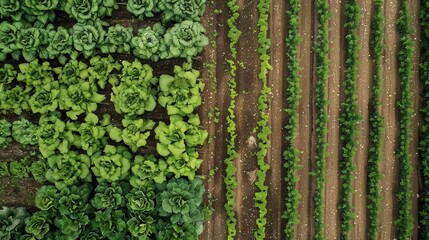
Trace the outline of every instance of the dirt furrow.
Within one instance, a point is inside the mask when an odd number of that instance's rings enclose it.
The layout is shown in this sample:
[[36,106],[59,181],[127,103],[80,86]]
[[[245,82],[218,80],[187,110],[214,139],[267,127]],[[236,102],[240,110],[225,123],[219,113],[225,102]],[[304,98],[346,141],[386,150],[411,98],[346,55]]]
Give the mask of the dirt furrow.
[[380,182],[380,187],[382,198],[380,213],[380,234],[379,239],[394,239],[396,235],[396,228],[394,224],[397,214],[397,201],[396,196],[398,180],[397,178],[398,166],[395,155],[397,147],[398,127],[398,114],[396,108],[396,103],[398,88],[398,78],[397,74],[398,68],[397,58],[398,36],[396,25],[397,13],[399,5],[397,0],[385,1],[384,9],[385,13],[385,35],[384,44],[383,75],[381,106],[381,112],[385,122],[385,126],[383,146],[384,155],[380,165],[380,170],[384,177]]
[[271,239],[275,240],[284,238],[284,225],[281,217],[284,210],[284,204],[285,192],[283,187],[283,170],[282,149],[284,120],[283,102],[284,97],[283,93],[285,74],[285,23],[287,18],[285,13],[286,11],[285,1],[273,1],[270,6],[269,25],[270,38],[272,43],[270,51],[271,53],[271,64],[274,69],[268,73],[268,83],[272,90],[272,93],[269,98],[269,126],[272,132],[270,138],[271,144],[267,154],[267,160],[270,166],[270,170],[267,174],[267,182],[269,189],[267,203],[268,201],[268,210],[267,217],[268,221],[266,231],[267,239]]
[[369,144],[368,140],[369,134],[369,111],[368,113],[372,81],[372,62],[370,56],[370,40],[371,28],[372,4],[372,0],[359,0],[359,4],[362,13],[360,25],[358,29],[358,34],[360,37],[359,66],[357,86],[357,92],[358,110],[362,118],[358,125],[359,131],[358,140],[358,147],[354,165],[356,170],[354,172],[355,176],[353,184],[354,186],[354,192],[352,196],[352,204],[354,208],[355,216],[353,223],[353,227],[350,236],[351,239],[360,239],[367,235],[367,223],[366,192],[367,173],[366,168],[368,160],[368,150]]
[[328,154],[326,166],[326,175],[325,202],[325,224],[326,222],[325,234],[327,239],[339,239],[339,235],[340,227],[338,205],[340,197],[339,188],[340,190],[339,167],[339,160],[341,156],[341,148],[339,136],[339,124],[340,102],[341,80],[343,75],[344,47],[344,32],[342,23],[343,19],[342,15],[343,9],[341,2],[337,1],[331,0],[329,9],[332,16],[329,21],[330,29],[329,37],[331,46],[329,55],[331,63],[330,66],[330,77],[327,84],[328,89],[327,94],[329,100],[328,111],[329,116],[327,140],[328,142]]
[[299,30],[302,40],[299,47],[299,56],[301,69],[300,76],[301,97],[298,109],[299,114],[298,127],[298,131],[296,145],[301,154],[299,155],[302,167],[298,172],[299,180],[297,186],[301,195],[301,199],[298,208],[300,217],[300,221],[296,228],[296,238],[301,239],[311,239],[314,232],[312,225],[312,220],[313,216],[312,211],[313,202],[312,189],[312,179],[309,174],[313,166],[312,151],[312,139],[311,135],[313,128],[313,111],[312,107],[313,77],[313,53],[312,49],[313,45],[313,27],[314,17],[312,13],[314,1],[309,0],[301,1],[301,8]]

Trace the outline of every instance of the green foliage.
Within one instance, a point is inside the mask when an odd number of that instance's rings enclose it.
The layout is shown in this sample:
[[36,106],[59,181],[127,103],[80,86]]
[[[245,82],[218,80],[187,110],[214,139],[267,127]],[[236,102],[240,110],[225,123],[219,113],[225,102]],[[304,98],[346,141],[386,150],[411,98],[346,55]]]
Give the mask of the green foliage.
[[413,116],[413,103],[411,99],[411,94],[410,83],[413,76],[413,57],[415,49],[415,43],[412,37],[414,30],[412,26],[412,20],[407,0],[401,1],[399,16],[397,22],[397,26],[400,37],[399,42],[398,65],[399,63],[400,95],[397,104],[399,111],[399,146],[396,152],[399,165],[399,187],[397,195],[399,209],[399,213],[395,222],[398,227],[398,239],[403,240],[411,238],[413,231],[413,217],[411,212],[412,206],[412,191],[411,180],[412,168],[409,150],[411,141],[411,130],[410,126]]
[[383,50],[384,26],[383,6],[384,2],[383,0],[378,0],[374,2],[374,14],[372,20],[372,34],[371,43],[373,54],[373,60],[374,70],[371,103],[370,130],[370,144],[368,164],[367,168],[368,176],[368,188],[367,192],[368,206],[368,218],[369,222],[368,233],[368,238],[374,240],[378,238],[379,228],[379,214],[381,199],[382,198],[379,192],[379,180],[381,179],[382,175],[379,169],[379,164],[382,159],[382,148],[384,125],[380,110],[381,102],[380,103],[381,94],[382,72],[381,65]]
[[186,58],[189,62],[191,59],[191,57],[195,56],[202,51],[204,47],[208,45],[209,41],[207,37],[204,35],[205,31],[204,27],[198,22],[194,22],[187,20],[183,21],[183,22],[176,24],[171,28],[167,29],[167,30],[164,36],[164,40],[167,47],[168,54],[168,58],[178,58],[176,57]]
[[156,183],[162,183],[166,181],[166,175],[167,163],[162,159],[157,159],[154,155],[150,154],[145,154],[144,156],[140,155],[135,156],[131,169],[132,174],[130,178],[130,183],[134,188],[138,188],[150,185],[153,180]]
[[0,146],[1,148],[5,148],[10,144],[12,140],[11,135],[12,135],[11,128],[12,125],[5,119],[1,119],[0,122]]
[[68,186],[74,185],[79,181],[90,182],[92,181],[91,176],[89,169],[90,165],[90,160],[89,156],[72,151],[63,154],[57,155],[53,155],[47,158],[49,168],[46,173],[46,179],[51,182],[54,183],[57,188],[61,190]]
[[429,239],[429,80],[429,31],[426,30],[429,29],[429,2],[425,1],[421,1],[420,16],[421,35],[420,48],[420,80],[422,92],[420,96],[421,97],[420,112],[420,126],[419,147],[419,158],[421,163],[422,183],[422,188],[419,194],[419,230],[419,238],[424,239]]
[[0,177],[3,177],[10,176],[9,167],[9,166],[8,162],[4,161],[0,161]]
[[127,4],[127,10],[132,13],[137,17],[142,20],[145,18],[153,17],[156,5],[155,0],[129,0]]
[[95,20],[100,19],[106,16],[111,16],[114,9],[118,9],[119,8],[115,0],[67,0],[65,6],[65,10],[70,16],[74,18],[79,22],[87,22],[90,20]]
[[353,189],[353,178],[354,166],[353,162],[356,154],[357,148],[358,122],[361,117],[358,112],[356,90],[359,54],[359,36],[357,31],[360,21],[360,8],[357,0],[346,1],[345,8],[345,13],[346,21],[345,25],[346,33],[346,53],[344,86],[345,90],[345,100],[342,105],[343,109],[339,120],[340,124],[340,138],[343,142],[342,153],[342,158],[340,162],[341,175],[340,176],[342,182],[341,193],[342,198],[339,206],[341,223],[341,239],[347,239],[352,226],[352,220],[354,217],[351,200]]
[[50,218],[49,214],[45,211],[41,211],[34,213],[32,216],[28,217],[25,221],[25,231],[33,236],[37,239],[43,239],[44,236],[49,232],[50,228],[50,224],[52,224]]
[[126,116],[122,121],[123,129],[116,127],[112,127],[108,129],[110,138],[117,142],[123,141],[133,152],[137,152],[140,147],[146,146],[147,142],[147,138],[151,135],[150,134],[149,130],[153,129],[155,124],[152,120],[140,119],[133,117]]
[[12,131],[12,136],[14,140],[24,145],[35,145],[38,143],[37,132],[38,127],[33,123],[29,121],[26,119],[22,119],[13,122]]
[[205,10],[206,0],[162,0],[157,3],[157,10],[161,11],[161,18],[162,22],[174,21],[179,22],[186,20],[199,21],[201,16],[203,15]]
[[160,91],[160,95],[158,99],[158,102],[161,106],[166,107],[169,115],[180,114],[178,115],[184,116],[193,112],[194,112],[195,108],[201,105],[201,93],[204,87],[204,83],[199,78],[199,71],[192,69],[191,63],[184,63],[182,67],[175,66],[174,71],[174,76],[166,75],[161,75],[159,81]]
[[155,231],[154,221],[152,217],[143,215],[136,215],[128,220],[127,223],[128,229],[133,237],[135,237],[139,239],[146,239],[150,237]]
[[12,160],[9,164],[9,169],[11,176],[13,176],[17,178],[28,178],[29,176],[29,170],[27,167],[28,161],[29,163],[28,159],[22,158],[24,159],[13,161]]
[[42,115],[39,120],[39,127],[36,134],[38,139],[39,150],[43,157],[47,158],[55,153],[57,149],[62,153],[66,153],[68,150],[68,146],[69,142],[65,139],[63,137],[66,131],[65,127],[65,123],[60,119],[61,115],[59,112],[54,112],[54,113]]
[[58,192],[57,188],[51,185],[45,185],[47,186],[43,186],[38,190],[35,201],[37,207],[42,210],[46,211],[53,208],[56,204],[57,196]]
[[122,187],[120,184],[116,184],[115,182],[111,184],[105,182],[100,184],[94,189],[96,193],[94,197],[91,201],[92,205],[95,209],[101,210],[106,209],[119,209],[117,208],[122,207],[125,205],[125,201],[123,197],[123,192]]
[[29,215],[27,211],[23,208],[22,207],[18,208],[13,208],[3,207],[0,211],[0,238],[4,240],[8,240],[15,239],[19,234],[24,224],[25,218]]
[[101,89],[104,89],[107,81],[110,79],[110,81],[118,82],[117,81],[117,79],[115,75],[111,74],[113,70],[120,70],[122,67],[118,62],[114,60],[112,56],[109,55],[108,57],[103,57],[103,58],[99,56],[92,57],[90,60],[90,66],[88,69],[90,82],[94,82],[98,84]]
[[93,173],[97,178],[97,182],[105,182],[103,181],[113,182],[125,179],[129,175],[130,163],[132,156],[124,146],[114,147],[116,146],[106,145],[103,152],[99,152],[93,155],[91,159],[94,167],[91,167]]
[[13,23],[9,23],[5,21],[4,21],[0,23],[0,60],[5,62],[7,54],[12,54],[12,55],[14,59],[19,58],[20,54],[20,51],[18,51],[18,37],[21,30],[23,26],[21,23],[17,22]]
[[145,186],[147,187],[135,188],[131,189],[130,194],[129,192],[126,196],[127,202],[127,207],[130,212],[135,213],[139,215],[143,213],[149,213],[155,210],[155,197],[154,188],[151,186]]
[[17,76],[17,72],[11,64],[4,64],[2,68],[0,68],[0,85],[2,86],[10,84],[16,77]]
[[48,32],[46,38],[49,39],[49,43],[47,47],[46,46],[46,50],[48,53],[48,57],[49,59],[53,59],[58,58],[58,60],[61,64],[65,64],[67,55],[75,54],[72,48],[73,44],[73,40],[72,35],[68,30],[62,27],[58,27],[56,30],[52,29]]
[[165,29],[159,22],[151,26],[144,28],[138,30],[138,35],[133,37],[131,41],[131,45],[133,49],[133,54],[138,57],[142,59],[149,59],[153,61],[157,61],[160,59],[167,58],[168,55],[166,46],[163,37],[165,33]]
[[258,5],[259,18],[258,23],[259,30],[258,37],[258,50],[260,62],[260,71],[258,76],[261,81],[262,87],[258,102],[258,108],[262,118],[259,120],[257,125],[260,131],[257,136],[258,140],[258,150],[256,154],[258,167],[259,167],[256,172],[256,180],[255,184],[257,188],[254,199],[256,208],[258,209],[258,215],[256,221],[257,228],[254,234],[255,239],[259,240],[261,239],[265,239],[265,228],[267,221],[266,217],[267,211],[267,202],[268,186],[265,185],[266,173],[270,166],[264,161],[270,144],[269,136],[271,131],[268,125],[268,95],[271,91],[267,81],[267,74],[271,67],[269,63],[270,57],[268,51],[271,45],[270,39],[268,37],[268,13],[270,6],[270,0],[259,0]]
[[46,172],[48,168],[47,161],[47,160],[41,157],[38,157],[37,160],[32,162],[29,168],[30,171],[33,177],[37,182],[42,183],[46,181],[47,181],[45,175]]
[[73,45],[76,50],[83,53],[86,59],[95,54],[94,53],[97,45],[102,44],[104,38],[105,32],[100,22],[92,22],[88,24],[79,23],[74,25],[71,31],[72,36],[73,40]]
[[115,26],[111,26],[109,27],[107,32],[106,37],[100,48],[101,52],[104,53],[119,53],[121,54],[126,53],[130,53],[131,49],[130,43],[133,36],[132,32],[132,28],[126,28],[118,24]]

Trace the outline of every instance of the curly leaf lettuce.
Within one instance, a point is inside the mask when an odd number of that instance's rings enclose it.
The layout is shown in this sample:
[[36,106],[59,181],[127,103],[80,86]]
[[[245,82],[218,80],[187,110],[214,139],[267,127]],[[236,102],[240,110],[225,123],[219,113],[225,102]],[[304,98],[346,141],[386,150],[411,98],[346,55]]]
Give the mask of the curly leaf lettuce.
[[126,147],[122,146],[117,147],[109,145],[107,145],[102,153],[97,153],[92,156],[93,167],[91,168],[93,173],[97,178],[97,182],[105,182],[103,181],[112,182],[122,180],[129,176],[130,162],[132,155],[127,151]]

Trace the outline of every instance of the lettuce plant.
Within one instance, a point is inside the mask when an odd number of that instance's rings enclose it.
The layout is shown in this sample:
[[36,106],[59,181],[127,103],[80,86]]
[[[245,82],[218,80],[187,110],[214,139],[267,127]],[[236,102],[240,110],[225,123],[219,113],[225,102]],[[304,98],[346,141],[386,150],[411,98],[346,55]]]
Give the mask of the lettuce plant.
[[41,37],[41,33],[40,29],[36,28],[23,28],[19,33],[16,45],[17,49],[21,50],[24,58],[27,62],[30,62],[36,59],[40,45]]
[[73,41],[72,36],[69,31],[69,30],[63,27],[59,27],[55,30],[52,30],[47,33],[48,35],[49,43],[47,47],[48,57],[51,59],[58,58],[58,60],[61,64],[65,64],[67,59],[65,55],[71,55],[73,51],[72,44],[73,46]]
[[151,239],[151,235],[152,237],[154,232],[155,233],[156,228],[154,223],[154,219],[150,216],[149,216],[138,214],[138,215],[134,216],[127,221],[127,223],[128,229],[132,236],[138,239]]
[[62,67],[55,68],[54,70],[58,75],[58,80],[61,85],[65,85],[68,86],[77,84],[86,79],[89,77],[88,66],[83,62],[73,59],[72,59],[68,62]]
[[98,152],[92,156],[93,167],[91,168],[93,173],[97,178],[97,182],[102,182],[106,181],[109,182],[113,182],[125,179],[129,175],[130,163],[132,156],[127,150],[126,147],[122,146],[117,147],[109,145],[106,145],[103,153]]
[[22,120],[17,120],[13,122],[12,131],[12,135],[13,139],[21,144],[26,145],[35,145],[38,143],[37,132],[38,127],[33,123],[29,121],[26,119],[20,119]]
[[30,110],[30,107],[28,103],[28,100],[30,96],[29,94],[31,90],[30,88],[22,88],[21,86],[17,86],[10,89],[5,90],[3,86],[0,86],[0,103],[1,109],[9,111],[12,110],[14,113],[18,115],[22,113],[22,111],[26,111]]
[[162,183],[166,181],[167,169],[167,163],[162,159],[156,159],[155,155],[149,154],[145,154],[144,156],[140,155],[135,156],[131,170],[132,174],[130,178],[130,183],[133,187],[138,188],[146,186],[151,185],[153,181],[157,183]]
[[109,80],[110,81],[117,82],[117,78],[114,74],[110,74],[115,70],[120,70],[123,66],[116,61],[115,61],[112,56],[109,55],[108,57],[104,57],[96,56],[91,58],[90,61],[90,66],[88,69],[90,82],[94,82],[98,84],[102,90],[103,89],[104,89],[107,81]]
[[[131,86],[135,84],[139,84],[147,86],[154,85],[158,83],[158,79],[157,78],[153,76],[153,71],[152,67],[147,64],[142,64],[140,61],[136,60],[132,62],[133,63],[127,61],[123,61],[122,64],[123,65],[121,77],[121,83]],[[114,85],[118,83],[110,82]]]
[[27,218],[29,214],[28,213],[25,209],[21,207],[17,208],[10,208],[6,207],[2,206],[4,207],[0,210],[0,239],[5,240],[17,239],[15,238],[20,235],[17,234],[22,231],[19,230],[24,224],[25,219]]
[[126,195],[127,203],[127,207],[130,212],[139,214],[144,213],[149,213],[155,210],[155,195],[153,186],[144,186],[146,187],[136,188],[132,188],[130,192]]
[[164,22],[173,21],[180,22],[186,20],[199,21],[201,16],[204,14],[206,1],[207,0],[162,0],[157,4],[158,9],[162,12],[161,19]]
[[45,174],[48,168],[47,162],[46,159],[40,157],[35,161],[32,163],[29,169],[33,177],[36,181],[40,183],[44,183],[46,180]]
[[177,115],[171,115],[170,118],[170,124],[166,125],[164,122],[160,122],[158,126],[155,129],[155,138],[159,140],[157,144],[157,152],[162,156],[166,156],[173,155],[177,157],[186,151],[186,147],[193,147],[202,144],[208,136],[208,132],[199,128],[200,121],[197,115],[190,115],[189,119],[186,123],[181,116]]
[[38,113],[42,114],[50,112],[53,112],[57,110],[59,104],[59,100],[58,100],[60,92],[59,88],[59,84],[58,81],[54,81],[56,82],[51,82],[46,84],[46,85],[40,87],[36,87],[34,94],[32,95],[28,101],[29,106],[30,106],[33,113]]
[[125,117],[122,121],[123,129],[116,127],[112,127],[108,129],[110,138],[117,142],[123,141],[133,152],[137,152],[139,148],[147,144],[147,139],[150,134],[149,130],[153,129],[155,123],[151,120],[142,119],[138,119],[134,117],[125,116]]
[[97,228],[100,230],[101,234],[109,239],[123,239],[125,238],[127,226],[125,220],[125,213],[121,210],[114,210],[109,208],[105,210],[95,212],[95,220],[97,223]]
[[66,153],[68,150],[68,141],[62,137],[66,134],[65,128],[65,124],[60,118],[61,114],[58,112],[54,112],[54,113],[42,115],[39,120],[39,127],[37,131],[38,142],[40,153],[41,151],[42,156],[46,158],[54,154],[56,149],[60,150],[61,153]]
[[84,58],[88,58],[94,54],[97,45],[102,43],[104,38],[105,32],[102,27],[100,22],[94,22],[89,24],[85,24],[79,23],[74,25],[72,29],[73,43],[74,48],[79,52],[83,52]]
[[133,54],[138,57],[142,59],[148,60],[157,61],[161,58],[163,59],[168,57],[167,49],[163,37],[165,31],[164,27],[159,23],[157,23],[152,26],[149,26],[145,28],[139,29],[138,35],[133,37],[131,41],[131,45],[133,49]]
[[20,21],[23,13],[21,10],[21,7],[22,1],[18,0],[4,0],[0,1],[0,18],[5,18],[10,17],[15,21]]
[[178,57],[185,58],[189,61],[195,56],[203,50],[205,46],[207,46],[209,42],[207,37],[204,35],[205,31],[204,27],[198,22],[194,22],[187,20],[174,25],[172,28],[168,29],[164,36],[164,40],[168,50],[168,58],[173,58]]
[[0,177],[3,177],[10,176],[9,167],[9,165],[7,161],[0,161]]
[[58,192],[57,188],[51,185],[45,185],[47,186],[43,186],[37,191],[35,202],[37,207],[42,210],[45,211],[49,210],[55,207],[57,199]]
[[9,163],[9,170],[11,175],[17,178],[28,178],[29,176],[29,172],[27,168],[27,161],[23,160],[14,160]]
[[50,83],[55,82],[54,79],[53,72],[49,62],[44,62],[40,64],[39,63],[38,59],[36,59],[28,63],[24,63],[20,64],[19,65],[20,72],[18,73],[17,80],[25,83],[30,86],[37,87],[41,87]]
[[123,197],[124,191],[123,193],[122,187],[120,184],[116,184],[116,182],[115,182],[111,184],[104,182],[106,183],[101,183],[96,187],[95,192],[96,192],[94,197],[91,201],[92,205],[94,208],[99,210],[106,209],[119,209],[117,208],[122,207],[125,205],[125,201]]
[[0,70],[0,85],[3,86],[10,84],[16,77],[17,75],[17,71],[15,71],[13,65],[9,64],[4,64]]
[[155,89],[150,86],[143,84],[134,84],[130,86],[126,84],[121,84],[118,86],[114,86],[112,89],[111,101],[114,103],[115,111],[121,114],[137,115],[141,115],[148,111],[154,111],[156,104],[155,96],[156,92]]
[[127,28],[118,24],[115,26],[111,26],[109,27],[105,38],[104,41],[100,47],[101,52],[104,53],[119,53],[121,54],[126,53],[130,53],[131,49],[130,43],[133,36],[132,32],[132,28]]
[[97,104],[101,102],[105,99],[105,96],[97,93],[98,91],[96,85],[91,83],[82,81],[80,83],[66,87],[61,87],[60,92],[60,102],[59,100],[60,109],[65,110],[68,117],[73,120],[76,120],[78,116],[85,112],[90,113],[94,112],[97,108]]
[[76,183],[79,181],[87,182],[91,182],[91,175],[89,170],[90,164],[90,160],[89,156],[72,151],[70,151],[65,154],[57,155],[53,155],[48,158],[48,165],[49,167],[46,173],[46,179],[51,182],[55,184],[58,189],[63,189]]
[[158,102],[161,106],[166,107],[169,115],[180,114],[178,115],[184,116],[193,112],[195,108],[201,105],[201,93],[204,87],[204,83],[199,78],[199,71],[192,69],[192,63],[184,63],[183,67],[175,66],[174,71],[174,77],[169,75],[162,75],[159,80],[160,91],[160,95],[158,99]]
[[5,148],[10,144],[12,140],[11,135],[11,124],[5,119],[1,119],[0,122],[0,146],[1,148]]
[[156,5],[156,4],[155,0],[129,0],[127,4],[127,10],[133,14],[140,19],[143,20],[144,18],[153,17]]
[[54,233],[53,233],[51,238],[48,239],[79,239],[79,237],[85,226],[89,224],[90,220],[87,214],[83,213],[76,213],[72,215],[63,215],[55,218],[54,220],[54,224],[58,230]]
[[118,9],[118,4],[117,6],[116,0],[66,0],[65,4],[64,9],[70,16],[74,18],[79,22],[86,22],[89,20],[95,20],[99,18],[102,18],[106,16],[111,16],[113,9]]
[[191,180],[193,180],[195,176],[196,172],[199,168],[202,162],[203,161],[197,157],[199,157],[198,152],[194,150],[196,149],[190,148],[185,152],[178,156],[171,155],[167,157],[166,162],[168,166],[167,172],[173,173],[175,178],[186,177],[187,177]]
[[25,12],[26,13],[24,16],[26,20],[32,22],[36,22],[35,25],[38,26],[42,26],[46,24],[48,22],[52,22],[55,18],[55,13],[52,11],[56,9],[58,4],[58,0],[47,0],[43,1],[35,0],[25,0],[21,3],[23,3],[22,8]]
[[[13,59],[18,60],[20,56],[20,51],[18,51],[18,45],[17,47],[18,40],[19,35],[20,37],[20,32],[23,27],[22,23],[18,22],[13,23],[9,23],[3,20],[0,24],[0,61],[5,61],[6,59],[7,54],[12,54]],[[0,11],[2,11],[4,7],[0,6]],[[0,5],[3,2],[5,1],[0,1]]]
[[40,211],[35,213],[25,220],[25,231],[29,234],[30,234],[37,239],[43,239],[45,235],[49,232],[50,228],[50,224],[52,224],[50,215],[45,211]]

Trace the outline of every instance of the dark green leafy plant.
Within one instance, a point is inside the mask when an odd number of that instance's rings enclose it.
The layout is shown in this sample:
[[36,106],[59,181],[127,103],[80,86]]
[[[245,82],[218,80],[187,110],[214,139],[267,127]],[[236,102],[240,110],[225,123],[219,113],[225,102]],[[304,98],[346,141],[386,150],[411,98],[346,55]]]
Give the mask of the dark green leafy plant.
[[132,188],[130,192],[126,195],[127,203],[127,207],[129,211],[135,213],[139,214],[144,213],[149,213],[155,210],[155,195],[153,186],[145,186],[147,187],[136,188]]
[[51,185],[46,185],[48,186],[43,186],[38,190],[35,201],[37,207],[42,210],[46,211],[51,209],[55,207],[57,198],[58,191],[57,188]]
[[42,158],[43,157],[38,157],[36,161],[33,162],[29,168],[30,171],[33,177],[36,181],[40,183],[44,183],[46,180],[45,174],[48,168],[47,162],[46,159]]
[[73,53],[73,40],[72,36],[69,31],[63,27],[59,27],[55,30],[51,30],[47,32],[48,36],[46,37],[49,39],[49,43],[46,50],[47,50],[49,59],[59,58],[58,59],[58,60],[61,64],[65,64],[66,62],[66,56],[71,55],[76,55],[76,53]]
[[22,113],[22,111],[26,111],[30,110],[30,107],[28,103],[30,96],[29,94],[31,90],[30,88],[23,88],[20,86],[16,86],[16,87],[9,89],[0,91],[0,105],[2,110],[11,111],[18,115]]
[[52,224],[51,219],[47,211],[40,211],[35,213],[25,220],[25,231],[29,234],[30,234],[37,239],[43,239],[45,235],[49,232],[50,228],[50,224]]
[[79,52],[83,52],[84,58],[88,58],[94,54],[97,45],[102,43],[105,35],[105,32],[100,22],[96,21],[98,22],[93,22],[88,24],[84,24],[80,23],[74,25],[71,31],[72,31],[73,45],[75,49]]
[[154,12],[155,10],[156,4],[154,0],[129,0],[127,4],[127,10],[132,13],[137,17],[142,20],[145,18],[152,17],[154,16]]
[[39,127],[37,131],[37,135],[38,139],[39,149],[43,157],[47,158],[48,157],[54,154],[57,149],[62,153],[66,153],[68,150],[69,141],[63,138],[66,132],[65,123],[60,119],[61,115],[59,112],[54,112],[50,114],[45,114],[40,117],[39,122]]
[[13,122],[12,131],[12,136],[14,140],[24,145],[35,145],[38,143],[37,132],[38,127],[33,123],[29,121],[26,119],[22,119]]
[[26,219],[29,214],[28,213],[25,209],[21,207],[19,208],[13,208],[3,207],[0,211],[0,239],[5,240],[12,240],[17,238],[15,237],[19,236],[19,234],[17,234],[21,232],[20,228],[23,227],[25,219]]
[[204,87],[204,83],[199,78],[199,71],[192,69],[192,63],[184,63],[182,67],[175,66],[174,71],[174,77],[169,75],[161,75],[159,81],[160,91],[160,95],[158,99],[158,102],[161,106],[166,107],[169,115],[180,114],[178,115],[184,116],[193,112],[195,108],[201,105],[201,93]]
[[167,163],[162,159],[157,159],[154,155],[150,154],[145,154],[144,156],[140,155],[135,156],[134,160],[132,163],[132,169],[131,167],[132,174],[130,178],[130,183],[134,188],[138,188],[152,185],[153,181],[158,184],[166,181],[167,169]]
[[111,182],[122,180],[129,176],[130,162],[132,156],[124,146],[114,147],[116,146],[106,145],[104,149],[103,153],[97,153],[92,156],[93,167],[91,168],[93,173],[97,178],[97,182],[102,182],[106,181]]
[[186,20],[199,21],[201,16],[203,15],[205,10],[206,0],[162,0],[158,2],[157,8],[162,12],[161,17],[162,22],[174,21],[179,22]]
[[[18,60],[20,56],[20,51],[18,51],[18,47],[17,45],[20,32],[23,27],[22,23],[18,22],[12,23],[12,24],[5,21],[4,21],[0,23],[0,61],[5,61],[6,59],[7,54],[12,54],[13,59]],[[0,10],[1,11],[4,9],[1,6]]]
[[65,86],[75,85],[80,83],[88,78],[89,76],[88,66],[83,62],[78,61],[74,59],[72,59],[69,61],[62,67],[55,68],[54,70],[58,75],[58,80],[61,85],[67,85]]
[[9,64],[4,64],[0,70],[0,85],[3,86],[10,84],[16,77],[17,75],[17,71],[15,71],[13,65]]
[[41,38],[41,30],[37,28],[23,28],[19,33],[17,41],[16,48],[21,51],[24,58],[27,62],[31,62],[31,61],[35,60],[38,54],[38,50],[40,46]]
[[29,176],[29,170],[27,167],[27,161],[24,159],[20,159],[22,160],[18,160],[10,161],[9,166],[9,170],[11,175],[17,178],[28,178]]
[[116,61],[110,55],[107,57],[103,57],[103,58],[99,56],[92,57],[90,60],[90,66],[88,69],[90,82],[94,82],[98,84],[100,88],[104,89],[107,81],[109,80],[110,81],[117,82],[117,76],[110,73],[114,70],[118,70],[119,71],[122,67],[123,66]]
[[75,18],[79,22],[86,22],[92,20],[100,19],[106,16],[111,16],[114,9],[118,9],[118,4],[117,6],[116,0],[67,0],[65,4],[64,9],[71,17]]
[[161,24],[157,23],[151,26],[144,28],[138,30],[138,35],[133,37],[131,41],[131,45],[133,49],[133,54],[138,57],[142,59],[156,61],[160,59],[164,59],[168,57],[167,49],[163,38],[165,31],[164,27]]
[[111,139],[115,140],[117,142],[123,141],[133,152],[137,152],[140,147],[146,146],[147,142],[147,138],[151,135],[149,130],[153,129],[155,124],[152,120],[140,119],[133,117],[126,116],[122,121],[123,129],[117,128],[119,127],[114,127],[108,128],[109,134]]
[[125,213],[121,210],[114,210],[109,208],[105,210],[95,212],[95,220],[98,224],[97,223],[97,227],[103,236],[105,236],[109,239],[124,239],[126,234],[127,227],[125,219]]
[[95,191],[96,193],[94,197],[91,201],[92,205],[94,208],[99,210],[106,209],[118,209],[119,207],[123,207],[125,204],[125,200],[123,197],[124,191],[123,193],[122,187],[120,184],[116,184],[115,182],[111,184],[104,182],[106,183],[101,183],[96,187]]
[[26,20],[30,22],[35,22],[34,25],[37,26],[43,26],[49,22],[52,22],[55,18],[55,14],[53,11],[57,8],[58,4],[58,0],[46,0],[42,1],[36,0],[25,0],[21,2],[22,6],[22,8],[26,14],[24,15],[23,15]]
[[109,27],[107,32],[106,37],[100,47],[100,49],[102,53],[119,53],[121,54],[126,53],[130,53],[131,49],[130,43],[133,36],[132,32],[132,28],[126,28],[121,25],[117,24],[116,26],[111,26]]
[[140,214],[135,216],[134,216],[127,221],[127,223],[128,229],[132,236],[139,239],[150,239],[150,238],[155,231],[155,226],[153,218],[151,216],[147,216]]
[[0,161],[0,177],[3,177],[10,176],[9,167],[9,165],[7,161]]
[[0,122],[0,146],[1,148],[5,148],[10,144],[12,140],[11,135],[11,124],[5,119],[1,119]]
[[23,1],[19,0],[4,0],[0,1],[0,18],[5,18],[10,17],[15,21],[20,21],[23,13],[21,10],[21,5]]

